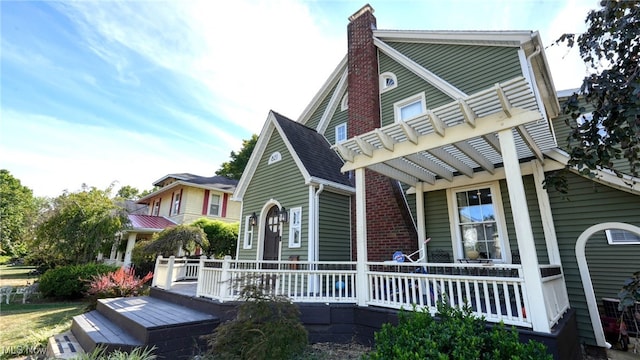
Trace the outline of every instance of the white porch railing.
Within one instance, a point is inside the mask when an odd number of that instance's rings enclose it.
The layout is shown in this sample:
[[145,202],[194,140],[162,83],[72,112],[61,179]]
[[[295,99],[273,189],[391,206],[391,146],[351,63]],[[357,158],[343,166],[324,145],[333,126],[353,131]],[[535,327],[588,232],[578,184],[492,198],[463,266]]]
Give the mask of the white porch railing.
[[543,290],[543,294],[547,312],[547,317],[550,328],[557,323],[570,306],[565,281],[561,267],[558,265],[541,265],[540,269],[542,280]]
[[543,282],[547,314],[530,314],[528,301],[521,265],[429,263],[422,267],[415,263],[367,262],[367,294],[356,293],[356,262],[256,261],[202,258],[198,260],[167,258],[158,257],[152,285],[168,290],[175,281],[198,278],[195,296],[224,301],[239,300],[243,288],[248,285],[258,286],[267,294],[287,297],[296,302],[358,303],[358,296],[365,296],[367,305],[401,309],[411,309],[415,306],[419,309],[426,309],[433,314],[439,301],[444,301],[454,306],[470,306],[473,313],[490,321],[532,328],[531,316],[546,316],[551,327],[556,324],[569,307],[564,278],[558,266],[542,265],[540,269]]
[[199,265],[201,260],[199,259],[176,258],[173,256],[166,258],[159,256],[156,260],[152,285],[166,290],[170,289],[174,282],[185,280],[197,280]]

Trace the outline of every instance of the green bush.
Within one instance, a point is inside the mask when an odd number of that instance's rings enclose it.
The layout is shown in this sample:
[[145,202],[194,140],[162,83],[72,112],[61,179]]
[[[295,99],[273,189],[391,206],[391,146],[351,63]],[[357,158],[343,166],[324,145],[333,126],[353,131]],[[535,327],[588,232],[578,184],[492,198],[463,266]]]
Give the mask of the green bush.
[[200,218],[191,225],[202,228],[206,235],[209,242],[208,247],[203,248],[204,253],[209,256],[213,255],[214,256],[220,258],[224,257],[226,255],[235,256],[236,248],[238,239],[239,223],[228,223],[217,220],[213,220],[205,218]]
[[453,360],[474,359],[490,360],[525,359],[552,359],[551,355],[546,353],[546,345],[531,340],[527,344],[519,342],[518,333],[515,329],[507,331],[502,323],[488,330],[484,318],[477,318],[472,315],[469,306],[461,309],[451,307],[445,304],[439,304],[438,309],[440,319],[436,320],[426,311],[400,312],[397,327],[386,323],[375,335],[375,349],[364,358],[373,360],[382,359],[395,359],[399,360],[416,359],[449,359]]
[[90,264],[64,266],[48,270],[40,277],[39,284],[39,290],[44,297],[48,297],[69,300],[78,299],[84,297],[88,289],[90,280],[95,276],[104,274],[115,271],[119,267],[102,264],[88,263]]
[[207,341],[211,351],[209,355],[213,359],[252,359],[257,360],[266,359],[289,359],[303,352],[308,344],[307,332],[299,319],[299,309],[286,298],[266,295],[259,286],[248,286],[243,289],[241,296],[244,301],[238,308],[238,312],[235,319],[219,325]]

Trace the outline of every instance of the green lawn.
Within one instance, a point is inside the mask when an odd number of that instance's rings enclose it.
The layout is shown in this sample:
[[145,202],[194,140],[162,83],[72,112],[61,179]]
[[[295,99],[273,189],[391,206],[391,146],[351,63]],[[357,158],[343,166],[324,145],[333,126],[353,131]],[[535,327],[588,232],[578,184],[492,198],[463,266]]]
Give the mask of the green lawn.
[[0,286],[24,286],[28,283],[30,284],[37,280],[37,276],[31,275],[29,273],[36,268],[31,266],[20,266],[0,265]]

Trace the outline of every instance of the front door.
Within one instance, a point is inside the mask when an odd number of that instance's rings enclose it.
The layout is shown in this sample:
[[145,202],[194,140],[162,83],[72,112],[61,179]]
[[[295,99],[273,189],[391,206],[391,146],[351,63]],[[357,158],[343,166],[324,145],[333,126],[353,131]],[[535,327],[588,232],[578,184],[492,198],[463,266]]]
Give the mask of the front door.
[[279,228],[280,224],[279,219],[279,210],[278,206],[273,206],[268,212],[266,217],[264,229],[265,229],[264,239],[263,260],[279,260],[279,251],[280,233]]

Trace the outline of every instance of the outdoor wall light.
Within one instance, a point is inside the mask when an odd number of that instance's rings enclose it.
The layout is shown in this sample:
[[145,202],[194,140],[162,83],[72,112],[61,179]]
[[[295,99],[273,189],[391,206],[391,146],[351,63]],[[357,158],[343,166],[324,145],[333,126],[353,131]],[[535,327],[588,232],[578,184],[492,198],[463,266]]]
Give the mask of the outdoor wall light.
[[282,223],[286,223],[289,221],[288,217],[288,212],[284,206],[283,206],[279,212],[279,221]]
[[253,212],[251,216],[249,218],[249,222],[252,227],[257,225],[257,216],[255,212]]

